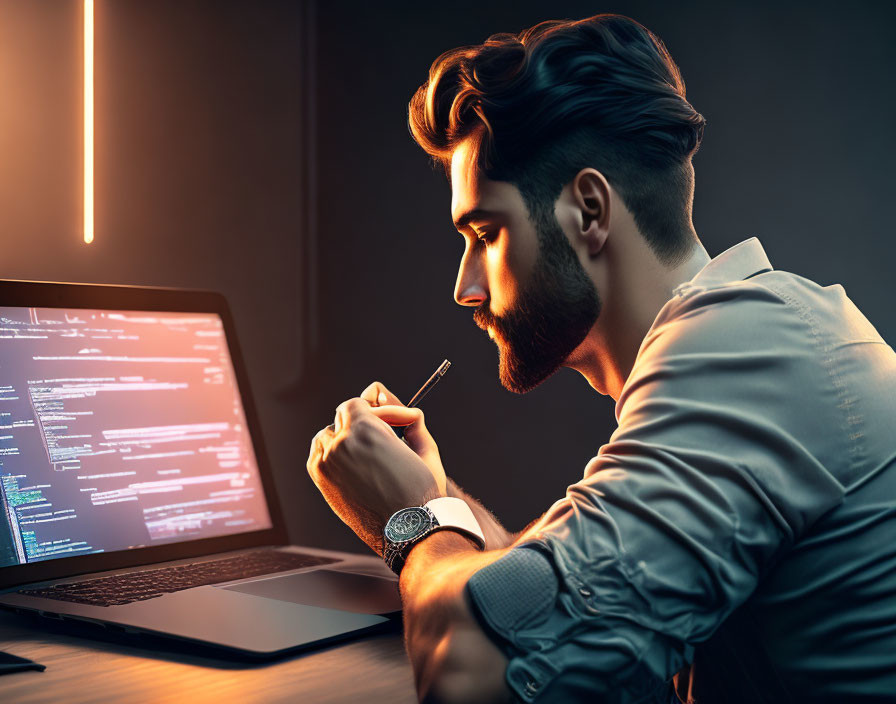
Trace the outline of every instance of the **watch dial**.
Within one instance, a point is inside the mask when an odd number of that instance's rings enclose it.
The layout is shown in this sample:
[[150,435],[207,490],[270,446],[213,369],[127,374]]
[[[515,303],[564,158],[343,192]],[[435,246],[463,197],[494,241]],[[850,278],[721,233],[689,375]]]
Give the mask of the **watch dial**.
[[393,542],[400,542],[412,539],[430,527],[430,518],[427,512],[419,507],[410,507],[397,512],[389,521],[384,530],[386,538]]

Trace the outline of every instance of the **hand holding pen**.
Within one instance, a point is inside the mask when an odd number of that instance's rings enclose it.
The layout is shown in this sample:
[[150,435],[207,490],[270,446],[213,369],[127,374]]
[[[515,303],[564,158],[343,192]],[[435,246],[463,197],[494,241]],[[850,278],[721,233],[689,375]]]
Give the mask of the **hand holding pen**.
[[[402,405],[400,401],[379,382],[373,382],[360,396],[372,406],[393,405]],[[411,399],[404,408],[414,408],[437,384],[451,366],[451,362],[446,359],[442,363]],[[403,437],[405,426],[393,426],[394,432],[401,438]]]
[[[448,483],[435,441],[427,430],[423,413],[419,408],[406,406],[382,384],[375,382],[362,392],[361,397],[348,399],[337,406],[333,422],[317,433],[312,441],[307,466],[309,475],[335,513],[375,551],[382,548],[382,526],[398,509],[424,504],[429,500],[447,495]],[[412,399],[414,405],[438,382],[448,365],[447,360]],[[403,428],[405,438],[401,442],[384,425]]]
[[408,425],[393,425],[393,430],[427,465],[437,480],[444,493],[446,479],[437,444],[425,425],[422,415],[417,411],[414,415],[420,415],[419,420],[411,420],[406,410],[415,407],[422,399],[441,379],[451,364],[446,359],[409,402],[408,406],[404,406],[398,398],[379,382],[374,382],[361,394],[361,398],[375,408],[390,406],[395,408],[385,420],[391,424],[397,421]]

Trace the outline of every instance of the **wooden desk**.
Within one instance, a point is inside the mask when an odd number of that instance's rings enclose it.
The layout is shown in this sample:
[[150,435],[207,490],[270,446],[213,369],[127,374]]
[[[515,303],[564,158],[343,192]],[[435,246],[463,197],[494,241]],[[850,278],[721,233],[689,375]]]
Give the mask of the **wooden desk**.
[[0,676],[0,702],[20,704],[55,702],[77,703],[98,702],[176,702],[188,704],[237,702],[246,704],[275,702],[322,703],[402,704],[416,702],[411,669],[404,650],[401,633],[395,630],[319,650],[313,650],[267,664],[249,665],[166,649],[102,641],[59,628],[42,629],[32,618],[0,610],[0,649],[47,665],[45,672],[29,671]]

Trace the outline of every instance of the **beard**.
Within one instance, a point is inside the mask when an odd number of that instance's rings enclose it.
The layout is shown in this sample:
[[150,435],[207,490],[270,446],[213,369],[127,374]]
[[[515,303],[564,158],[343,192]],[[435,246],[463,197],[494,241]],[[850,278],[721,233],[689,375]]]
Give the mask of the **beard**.
[[520,394],[527,393],[556,372],[585,338],[600,315],[601,303],[593,283],[584,270],[555,216],[551,215],[548,219],[535,223],[539,241],[539,256],[532,274],[521,289],[518,301],[502,316],[492,314],[486,301],[474,311],[474,322],[484,330],[491,328],[499,351],[499,375],[501,383],[507,390]]

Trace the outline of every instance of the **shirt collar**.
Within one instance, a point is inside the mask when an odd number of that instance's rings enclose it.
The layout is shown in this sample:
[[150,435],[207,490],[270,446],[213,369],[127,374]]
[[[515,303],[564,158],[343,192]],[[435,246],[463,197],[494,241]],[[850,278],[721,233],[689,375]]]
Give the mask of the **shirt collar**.
[[697,273],[689,283],[690,285],[709,286],[747,279],[753,276],[773,269],[762,246],[755,236],[731,247],[715,257]]

